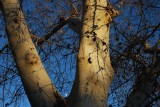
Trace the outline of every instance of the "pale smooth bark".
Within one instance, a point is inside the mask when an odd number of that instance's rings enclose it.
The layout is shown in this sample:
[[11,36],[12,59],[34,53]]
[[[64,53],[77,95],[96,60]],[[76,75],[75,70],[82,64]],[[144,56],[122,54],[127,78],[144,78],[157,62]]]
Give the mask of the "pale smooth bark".
[[13,53],[18,70],[25,90],[32,107],[63,107],[67,105],[69,107],[105,107],[107,101],[109,88],[112,81],[114,75],[114,71],[111,65],[109,53],[109,29],[111,21],[114,16],[118,15],[118,12],[113,9],[108,5],[106,0],[83,0],[83,19],[81,36],[80,47],[78,56],[76,77],[71,93],[67,100],[66,104],[64,100],[59,94],[49,78],[44,68],[34,45],[31,39],[31,35],[28,30],[23,13],[19,5],[18,0],[4,0],[1,1],[3,8],[3,13],[5,17],[6,23],[6,30],[9,41],[10,46]]
[[[20,76],[26,93],[28,97],[30,103],[32,107],[56,107],[57,103],[59,103],[63,104],[63,100],[52,83],[42,64],[42,63],[36,50],[36,48],[32,41],[26,22],[22,11],[18,2],[20,0],[1,0],[2,8],[6,23],[6,30],[10,46],[17,66],[18,70]],[[59,106],[57,107],[62,107],[60,106]]]
[[79,53],[78,55],[77,68],[76,76],[72,90],[70,95],[68,99],[68,107],[106,107],[106,105],[108,94],[109,88],[112,81],[114,75],[114,71],[111,65],[109,53],[109,29],[111,21],[114,16],[118,15],[118,12],[114,10],[111,10],[110,5],[109,7],[106,0],[83,0],[83,17],[81,37]]

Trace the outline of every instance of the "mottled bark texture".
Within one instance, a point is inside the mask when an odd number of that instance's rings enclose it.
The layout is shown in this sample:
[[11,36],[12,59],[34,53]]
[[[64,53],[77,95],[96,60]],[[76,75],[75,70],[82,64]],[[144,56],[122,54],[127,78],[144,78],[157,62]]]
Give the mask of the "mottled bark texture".
[[26,93],[28,97],[30,103],[32,107],[51,107],[55,106],[57,102],[63,103],[63,99],[61,98],[59,94],[56,90],[44,68],[37,52],[35,46],[32,41],[25,19],[19,3],[18,0],[1,0],[3,14],[5,18],[6,26],[6,30],[9,42],[10,47],[12,51],[18,70],[20,76]]
[[112,8],[110,4],[108,4],[106,0],[83,0],[83,13],[82,24],[80,47],[78,56],[77,67],[76,77],[74,83],[71,93],[68,99],[69,105],[68,103],[68,107],[106,107],[106,105],[108,94],[109,88],[112,81],[114,75],[114,71],[111,65],[109,51],[109,31],[110,23],[112,22],[112,18],[119,14],[118,13],[118,12]]
[[[114,71],[111,65],[109,51],[109,28],[113,18],[118,15],[118,12],[114,9],[112,7],[106,0],[83,0],[83,4],[82,27],[79,32],[80,32],[80,47],[78,56],[76,76],[72,90],[70,95],[67,99],[67,107],[106,107],[106,103],[108,96],[108,91],[114,75]],[[3,13],[5,18],[6,24],[6,30],[9,41],[10,46],[13,53],[18,70],[25,90],[32,107],[64,107],[66,104],[63,98],[59,94],[49,78],[42,64],[38,54],[34,45],[31,39],[31,37],[27,27],[23,13],[17,0],[4,0],[1,1],[3,8]]]

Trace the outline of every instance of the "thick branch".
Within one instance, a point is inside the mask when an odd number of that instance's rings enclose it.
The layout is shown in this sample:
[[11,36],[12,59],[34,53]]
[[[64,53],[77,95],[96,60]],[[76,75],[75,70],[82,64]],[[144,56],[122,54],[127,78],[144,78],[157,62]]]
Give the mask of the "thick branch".
[[10,46],[18,71],[24,87],[24,89],[27,95],[32,107],[54,107],[58,104],[61,104],[65,106],[65,101],[60,95],[57,91],[55,87],[49,77],[41,61],[37,51],[36,50],[35,46],[32,41],[31,36],[26,23],[25,18],[19,4],[18,0],[2,0],[4,1],[0,1],[1,2],[3,7],[2,8],[3,14],[5,18],[6,27],[6,31]]

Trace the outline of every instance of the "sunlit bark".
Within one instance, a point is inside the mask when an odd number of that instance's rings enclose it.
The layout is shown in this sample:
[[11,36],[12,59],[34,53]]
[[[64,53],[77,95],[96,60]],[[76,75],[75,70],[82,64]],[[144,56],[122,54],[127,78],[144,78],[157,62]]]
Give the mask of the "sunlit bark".
[[77,68],[76,77],[71,93],[68,99],[69,103],[68,107],[106,107],[106,105],[108,94],[109,88],[112,81],[114,75],[114,71],[112,67],[110,62],[109,47],[109,29],[112,18],[118,14],[118,12],[113,9],[108,5],[106,0],[83,0],[83,17],[81,38],[77,64]]
[[119,14],[113,8],[104,0],[83,0],[83,20],[81,32],[80,47],[78,56],[76,77],[71,93],[67,100],[69,102],[65,103],[63,99],[56,90],[50,79],[47,74],[44,68],[34,45],[31,38],[31,35],[28,30],[23,13],[17,0],[4,0],[1,1],[3,8],[3,13],[5,18],[6,24],[6,30],[10,46],[23,84],[24,88],[32,107],[64,107],[66,103],[69,107],[105,107],[108,96],[108,91],[114,75],[114,71],[111,65],[109,51],[109,29],[112,18]]
[[51,81],[44,68],[37,52],[35,46],[32,41],[31,37],[26,24],[24,16],[19,4],[18,0],[1,0],[3,14],[4,14],[6,25],[6,30],[10,46],[17,66],[19,74],[21,78],[24,88],[29,100],[32,107],[52,107],[57,105],[55,104],[60,102],[62,105],[63,103],[62,99],[54,86]]

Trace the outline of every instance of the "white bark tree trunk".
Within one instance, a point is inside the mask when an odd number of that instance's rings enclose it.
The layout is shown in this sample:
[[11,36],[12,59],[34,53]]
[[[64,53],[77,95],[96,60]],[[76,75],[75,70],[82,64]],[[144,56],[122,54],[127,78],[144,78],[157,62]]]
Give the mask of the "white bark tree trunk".
[[[62,99],[54,86],[51,81],[44,68],[37,52],[34,44],[33,43],[29,32],[27,26],[24,16],[19,4],[18,0],[1,0],[2,8],[6,23],[6,30],[10,46],[11,49],[20,75],[24,88],[29,100],[32,107],[56,107],[56,103],[63,102]],[[62,106],[57,106],[60,107]]]
[[106,105],[108,94],[109,88],[112,81],[114,75],[114,71],[111,65],[109,53],[109,29],[111,21],[114,16],[118,15],[118,12],[113,9],[111,9],[106,0],[83,0],[83,20],[81,37],[79,53],[78,56],[76,77],[74,83],[71,93],[68,99],[68,107],[106,107]]
[[[105,107],[107,100],[109,88],[112,81],[114,75],[114,71],[111,65],[109,53],[109,27],[113,17],[118,15],[117,11],[111,8],[111,6],[107,4],[106,0],[83,0],[83,20],[80,46],[77,64],[77,68],[76,77],[71,93],[67,101],[67,107]],[[28,30],[23,13],[17,0],[4,0],[1,1],[3,13],[5,18],[6,24],[6,30],[10,45],[23,85],[27,95],[32,107],[62,107],[66,106],[63,98],[59,94],[49,78],[44,68],[34,45],[31,39],[31,35]]]

